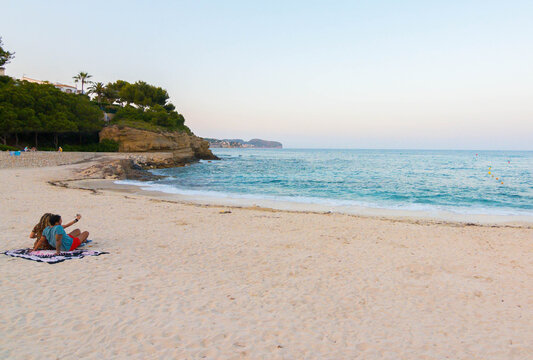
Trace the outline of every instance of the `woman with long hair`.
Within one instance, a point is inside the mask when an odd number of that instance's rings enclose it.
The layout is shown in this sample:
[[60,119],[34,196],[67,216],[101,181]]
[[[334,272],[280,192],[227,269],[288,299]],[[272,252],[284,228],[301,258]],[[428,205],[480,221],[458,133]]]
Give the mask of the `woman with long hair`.
[[46,240],[50,245],[56,249],[56,254],[60,254],[62,250],[63,251],[73,251],[88,239],[89,233],[88,231],[80,232],[78,236],[74,236],[66,233],[62,224],[62,219],[60,215],[55,214],[50,216],[49,221],[50,225],[44,229],[42,233],[41,240]]
[[[38,224],[36,224],[30,234],[30,238],[36,239],[33,247],[33,251],[38,250],[51,250],[55,249],[46,240],[42,240],[42,234],[45,228],[51,225],[50,222],[50,217],[54,214],[50,213],[46,213],[42,215],[42,216]],[[77,222],[81,219],[81,215],[77,214],[75,219],[68,223],[63,226],[63,228],[67,228]],[[80,236],[81,232],[80,229],[76,229],[71,232],[68,235],[74,238]]]
[[36,238],[33,247],[33,251],[38,250],[52,250],[53,248],[45,241],[41,241],[41,238],[43,230],[50,225],[49,220],[50,216],[54,214],[48,213],[44,213],[39,222],[34,227],[30,234],[30,238]]

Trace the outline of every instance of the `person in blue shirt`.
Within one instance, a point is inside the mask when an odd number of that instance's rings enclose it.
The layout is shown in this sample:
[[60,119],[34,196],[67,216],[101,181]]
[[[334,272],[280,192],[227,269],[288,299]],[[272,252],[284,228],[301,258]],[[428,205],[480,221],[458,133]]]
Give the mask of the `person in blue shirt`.
[[[36,224],[30,234],[30,238],[36,239],[34,244],[33,251],[40,250],[51,250],[56,249],[50,245],[45,239],[41,240],[42,233],[46,227],[50,226],[49,220],[53,213],[45,213],[41,218],[38,224]],[[75,219],[66,224],[62,224],[63,228],[65,229],[76,223],[81,219],[81,215],[77,214]],[[67,234],[72,238],[79,237],[81,233],[80,229],[75,229]]]
[[74,237],[71,235],[67,234],[62,225],[62,220],[60,215],[52,215],[49,220],[50,222],[50,226],[45,228],[42,233],[41,241],[45,239],[50,245],[56,249],[56,254],[58,254],[62,251],[70,251],[74,250],[87,240],[89,233],[88,231],[81,232],[78,237]]

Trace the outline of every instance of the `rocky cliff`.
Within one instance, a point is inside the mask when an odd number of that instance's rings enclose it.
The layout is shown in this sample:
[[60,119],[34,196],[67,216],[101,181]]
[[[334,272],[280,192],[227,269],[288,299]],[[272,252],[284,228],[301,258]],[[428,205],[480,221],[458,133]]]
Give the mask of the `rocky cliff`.
[[202,139],[194,135],[179,131],[171,132],[155,132],[127,127],[121,127],[114,125],[103,128],[99,134],[100,140],[107,139],[113,140],[119,143],[119,152],[140,152],[165,151],[172,152],[175,162],[191,162],[200,159],[214,160],[218,158],[210,151],[208,141]]

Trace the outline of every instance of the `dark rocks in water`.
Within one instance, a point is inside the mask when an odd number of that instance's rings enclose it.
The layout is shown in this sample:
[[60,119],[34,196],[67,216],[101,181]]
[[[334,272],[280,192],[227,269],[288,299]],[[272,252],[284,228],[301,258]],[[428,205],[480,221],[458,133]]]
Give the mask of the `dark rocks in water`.
[[183,157],[181,153],[162,152],[160,153],[141,153],[113,155],[102,159],[97,163],[80,171],[79,174],[86,178],[93,178],[114,179],[119,180],[126,179],[148,181],[164,178],[164,176],[155,175],[146,170],[187,166],[199,161],[194,157]]
[[142,165],[137,163],[134,159],[120,159],[99,163],[94,165],[81,171],[80,175],[90,178],[98,178],[120,180],[126,180],[124,179],[147,181],[157,180],[163,178],[162,176],[155,175],[147,171],[143,170]]
[[165,177],[163,176],[155,175],[148,171],[142,170],[142,168],[132,160],[123,160],[122,166],[125,179],[131,180],[150,181],[157,180]]
[[173,153],[172,156],[162,157],[153,156],[145,157],[133,158],[133,166],[134,166],[143,170],[158,169],[177,167],[185,166],[189,164],[199,162],[196,158],[176,156]]
[[132,165],[131,166],[133,170],[143,170],[143,168],[141,167],[142,166],[133,161]]

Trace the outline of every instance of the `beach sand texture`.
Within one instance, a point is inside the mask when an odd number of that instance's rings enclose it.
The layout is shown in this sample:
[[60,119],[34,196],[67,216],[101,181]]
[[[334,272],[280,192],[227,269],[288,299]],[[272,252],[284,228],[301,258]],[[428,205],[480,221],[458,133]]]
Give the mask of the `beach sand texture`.
[[68,189],[50,185],[47,181],[73,177],[73,171],[84,164],[38,168],[8,168],[0,170],[0,227],[2,250],[32,246],[28,234],[43,212],[56,212],[69,221],[78,212],[84,216],[76,226],[91,233],[91,249],[107,251],[111,254],[52,265],[0,256],[0,359],[202,359],[533,359],[533,229],[387,220],[335,214],[319,214],[232,208],[230,213],[219,213],[226,208],[174,203],[134,194]]
[[93,153],[82,153],[84,152],[77,153],[55,152],[23,152],[18,156],[10,155],[10,152],[6,151],[0,151],[0,168],[29,167],[46,167],[69,164],[87,160],[97,155]]

